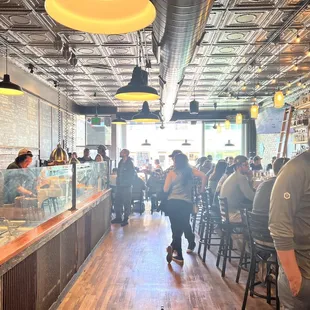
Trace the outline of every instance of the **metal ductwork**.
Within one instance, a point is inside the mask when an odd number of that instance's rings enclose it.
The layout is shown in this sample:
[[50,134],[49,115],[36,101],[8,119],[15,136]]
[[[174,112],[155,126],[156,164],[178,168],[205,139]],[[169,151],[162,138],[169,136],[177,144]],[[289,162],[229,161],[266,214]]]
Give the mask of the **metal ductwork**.
[[183,80],[186,68],[195,56],[203,37],[208,16],[215,0],[152,0],[157,10],[157,17],[153,24],[153,51],[160,65],[160,70],[161,106],[161,113],[165,122],[169,121],[172,117],[179,89],[182,85]]

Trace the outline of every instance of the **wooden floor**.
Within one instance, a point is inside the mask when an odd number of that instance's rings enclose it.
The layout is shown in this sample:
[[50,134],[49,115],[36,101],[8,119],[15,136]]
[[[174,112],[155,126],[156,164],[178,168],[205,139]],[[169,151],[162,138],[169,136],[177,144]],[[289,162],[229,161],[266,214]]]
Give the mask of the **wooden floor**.
[[[146,214],[141,216],[137,215],[132,216],[129,226],[122,228],[118,225],[114,225],[110,234],[98,248],[83,272],[57,309],[67,310],[74,309],[109,309],[114,310],[139,309],[143,310],[178,309],[182,310],[199,309],[241,309],[246,274],[242,277],[239,284],[235,284],[236,268],[228,264],[228,271],[225,279],[221,278],[219,270],[215,266],[215,255],[208,251],[207,260],[205,266],[196,254],[190,255],[184,253],[185,261],[183,268],[173,262],[169,266],[165,260],[165,249],[171,240],[171,235],[169,219],[159,214],[150,215],[146,210]],[[247,309],[273,309],[263,300],[249,297]],[[183,241],[184,249],[188,248],[185,240]]]

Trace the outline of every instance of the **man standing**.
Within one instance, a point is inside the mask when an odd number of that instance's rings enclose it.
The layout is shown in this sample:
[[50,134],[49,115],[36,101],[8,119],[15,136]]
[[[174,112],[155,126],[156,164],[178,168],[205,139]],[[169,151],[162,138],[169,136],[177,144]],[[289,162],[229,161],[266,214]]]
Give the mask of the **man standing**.
[[135,175],[135,171],[134,166],[132,161],[129,157],[129,150],[123,149],[120,154],[121,160],[119,163],[117,173],[116,185],[115,206],[116,218],[110,222],[113,224],[121,224],[122,227],[128,225],[128,219],[131,212],[132,188],[134,180]]
[[84,150],[83,157],[79,158],[78,159],[80,163],[83,163],[93,161],[93,160],[90,156],[90,152],[89,148],[85,148]]
[[282,169],[279,174],[276,181],[271,195],[269,219],[269,228],[276,248],[280,263],[278,282],[279,294],[280,300],[285,310],[305,310],[310,309],[310,208],[310,151],[306,151],[288,162]]
[[253,159],[253,163],[250,164],[251,170],[254,171],[259,171],[263,170],[263,168],[261,164],[261,162],[262,158],[258,156],[255,156]]
[[104,161],[109,162],[110,160],[110,159],[106,154],[106,150],[107,150],[106,146],[102,145],[99,145],[97,151],[98,151],[98,155],[99,153],[102,157]]

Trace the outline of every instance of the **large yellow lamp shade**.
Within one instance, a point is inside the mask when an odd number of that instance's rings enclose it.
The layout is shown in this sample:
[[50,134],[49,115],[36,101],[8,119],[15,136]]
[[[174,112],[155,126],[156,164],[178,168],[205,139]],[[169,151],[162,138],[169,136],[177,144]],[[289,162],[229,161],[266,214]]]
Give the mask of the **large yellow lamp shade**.
[[227,118],[225,121],[225,129],[228,130],[231,128],[231,124],[229,120]]
[[242,114],[240,113],[239,112],[236,116],[236,124],[242,124],[243,118]]
[[278,89],[275,94],[274,97],[274,107],[277,108],[282,108],[284,105],[284,95],[282,91]]
[[253,119],[257,119],[259,111],[259,109],[258,105],[254,104],[251,106],[250,112],[252,120]]
[[148,0],[75,0],[45,0],[45,8],[48,14],[57,22],[67,27],[85,32],[100,34],[119,34],[137,31],[150,25],[154,20],[156,16],[156,10],[153,4]]

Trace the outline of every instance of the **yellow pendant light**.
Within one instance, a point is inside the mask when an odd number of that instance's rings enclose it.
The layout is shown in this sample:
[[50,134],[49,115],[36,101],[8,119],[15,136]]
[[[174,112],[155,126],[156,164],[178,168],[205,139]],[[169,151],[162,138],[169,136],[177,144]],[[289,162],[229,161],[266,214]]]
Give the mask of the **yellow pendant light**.
[[90,0],[86,1],[70,0],[45,0],[45,9],[50,16],[59,23],[67,27],[84,32],[100,34],[119,34],[137,31],[150,25],[155,20],[156,14],[156,10],[153,4],[148,0]]
[[150,112],[149,106],[147,101],[146,100],[143,104],[142,111],[132,117],[132,121],[139,123],[159,123],[160,121],[159,117],[155,114]]
[[220,133],[222,132],[222,128],[220,124],[218,124],[217,127],[217,132]]
[[147,101],[156,100],[160,97],[157,92],[155,88],[148,86],[148,73],[140,67],[136,66],[133,71],[132,78],[130,82],[127,86],[122,87],[118,89],[115,95],[115,98],[120,100],[127,101]]
[[252,120],[253,119],[257,119],[259,111],[259,109],[258,105],[254,104],[251,106],[250,112]]
[[279,89],[278,89],[274,96],[274,107],[277,108],[282,108],[284,105],[284,96],[283,92]]
[[242,124],[243,118],[242,114],[240,113],[239,112],[236,116],[236,124]]
[[227,118],[225,121],[225,129],[228,130],[231,128],[231,124],[229,120]]

